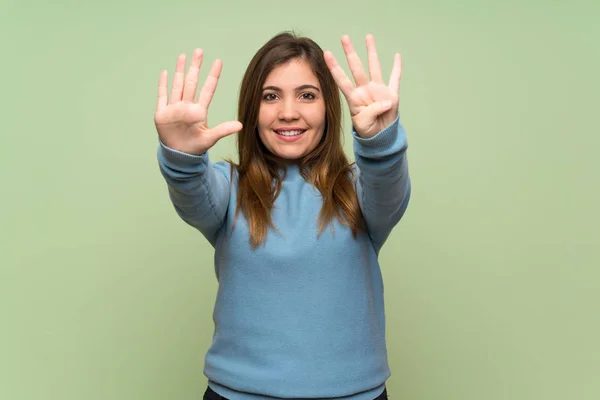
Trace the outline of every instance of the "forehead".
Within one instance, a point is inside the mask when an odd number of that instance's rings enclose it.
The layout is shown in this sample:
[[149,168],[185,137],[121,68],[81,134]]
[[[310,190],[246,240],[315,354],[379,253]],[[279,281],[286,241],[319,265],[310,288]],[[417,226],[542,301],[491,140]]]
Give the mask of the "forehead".
[[311,84],[319,88],[320,88],[319,82],[308,62],[302,59],[294,59],[286,63],[275,67],[268,75],[265,81],[265,86],[276,86],[283,89],[296,87],[303,84]]

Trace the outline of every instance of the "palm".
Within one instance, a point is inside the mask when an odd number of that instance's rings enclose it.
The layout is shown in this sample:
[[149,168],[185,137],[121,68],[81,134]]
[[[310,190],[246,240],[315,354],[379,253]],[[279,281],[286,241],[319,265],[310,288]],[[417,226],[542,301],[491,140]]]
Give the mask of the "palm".
[[203,107],[195,103],[179,102],[180,103],[171,104],[162,109],[157,111],[155,115],[155,122],[160,125],[165,124],[170,124],[174,121],[179,121],[186,125],[194,125],[206,123],[207,112]]
[[221,138],[240,130],[242,125],[237,121],[229,121],[211,128],[207,125],[208,109],[218,82],[222,66],[220,60],[215,61],[197,100],[195,100],[199,71],[202,59],[202,50],[196,48],[190,68],[184,82],[185,55],[181,55],[178,59],[171,94],[170,104],[167,95],[167,74],[164,70],[160,76],[158,100],[154,118],[157,131],[162,142],[167,146],[182,152],[199,155],[205,152],[210,148]]
[[[394,121],[398,114],[399,97],[398,93],[401,74],[401,61],[399,53],[395,55],[393,68],[387,85],[382,81],[381,70],[373,36],[368,35],[366,39],[369,62],[369,69],[371,80],[368,79],[361,62],[349,38],[344,35],[342,42],[344,49],[356,86],[350,80],[339,65],[330,51],[325,52],[325,59],[335,80],[347,101],[354,127],[359,135],[363,137],[371,137],[382,130]],[[383,106],[385,101],[389,102],[389,106]]]
[[201,154],[201,149],[206,148],[210,148],[212,145],[207,136],[202,134],[209,130],[206,118],[206,111],[199,104],[181,102],[169,105],[155,114],[155,123],[161,139],[167,146],[178,149],[185,152]]
[[[370,82],[367,85],[361,86],[353,90],[347,100],[348,102],[353,123],[356,126],[361,124],[360,118],[362,117],[361,112],[372,103],[376,102],[391,101],[397,105],[398,101],[398,96],[393,94],[385,84]],[[375,134],[383,129],[388,125],[387,120],[393,121],[395,118],[394,112],[396,108],[392,106],[392,109],[381,115],[378,115],[371,125],[366,129],[367,133]]]

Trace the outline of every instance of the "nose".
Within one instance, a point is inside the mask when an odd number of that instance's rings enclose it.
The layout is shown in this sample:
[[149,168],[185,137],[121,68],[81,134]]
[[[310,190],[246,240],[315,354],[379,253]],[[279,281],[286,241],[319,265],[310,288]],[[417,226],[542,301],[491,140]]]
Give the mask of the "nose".
[[281,102],[281,106],[279,110],[279,118],[283,120],[293,120],[299,118],[299,114],[295,103],[293,99],[288,99],[285,101]]

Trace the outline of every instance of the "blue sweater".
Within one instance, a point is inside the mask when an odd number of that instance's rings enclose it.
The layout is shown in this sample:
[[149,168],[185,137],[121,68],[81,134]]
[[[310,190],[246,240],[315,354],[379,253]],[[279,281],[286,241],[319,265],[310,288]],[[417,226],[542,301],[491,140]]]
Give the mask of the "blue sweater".
[[400,220],[408,205],[411,189],[406,157],[407,144],[405,132],[398,119],[371,139],[360,138],[353,129],[355,157],[354,180],[360,206],[369,232],[354,239],[350,229],[336,221],[318,237],[318,215],[323,201],[318,190],[304,180],[296,167],[289,167],[273,212],[273,221],[279,232],[269,230],[265,245],[253,250],[249,243],[248,225],[241,211],[233,230],[237,191],[237,174],[230,183],[230,163],[211,162],[207,154],[191,155],[169,148],[159,140],[158,162],[176,212],[188,224],[198,229],[213,246],[216,277],[219,285],[213,317],[215,326],[212,344],[206,355],[204,373],[212,390],[232,400],[256,400],[294,398],[372,400],[382,393],[390,373],[387,357],[384,304],[384,290],[378,258],[379,251],[393,228]]

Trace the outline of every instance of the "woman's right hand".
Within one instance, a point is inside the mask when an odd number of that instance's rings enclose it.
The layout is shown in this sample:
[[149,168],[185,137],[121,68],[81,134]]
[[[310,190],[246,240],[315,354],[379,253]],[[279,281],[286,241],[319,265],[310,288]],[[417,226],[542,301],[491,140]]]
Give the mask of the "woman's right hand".
[[168,147],[188,154],[201,155],[213,146],[218,140],[241,130],[243,125],[238,121],[230,121],[222,123],[212,128],[208,126],[207,118],[208,108],[215,92],[222,67],[222,63],[220,59],[215,60],[197,100],[195,99],[203,53],[202,49],[196,49],[193,54],[192,62],[185,78],[186,54],[181,54],[178,58],[171,93],[171,97],[169,102],[167,88],[168,74],[167,70],[163,70],[159,78],[157,106],[154,117],[154,122],[161,141]]

